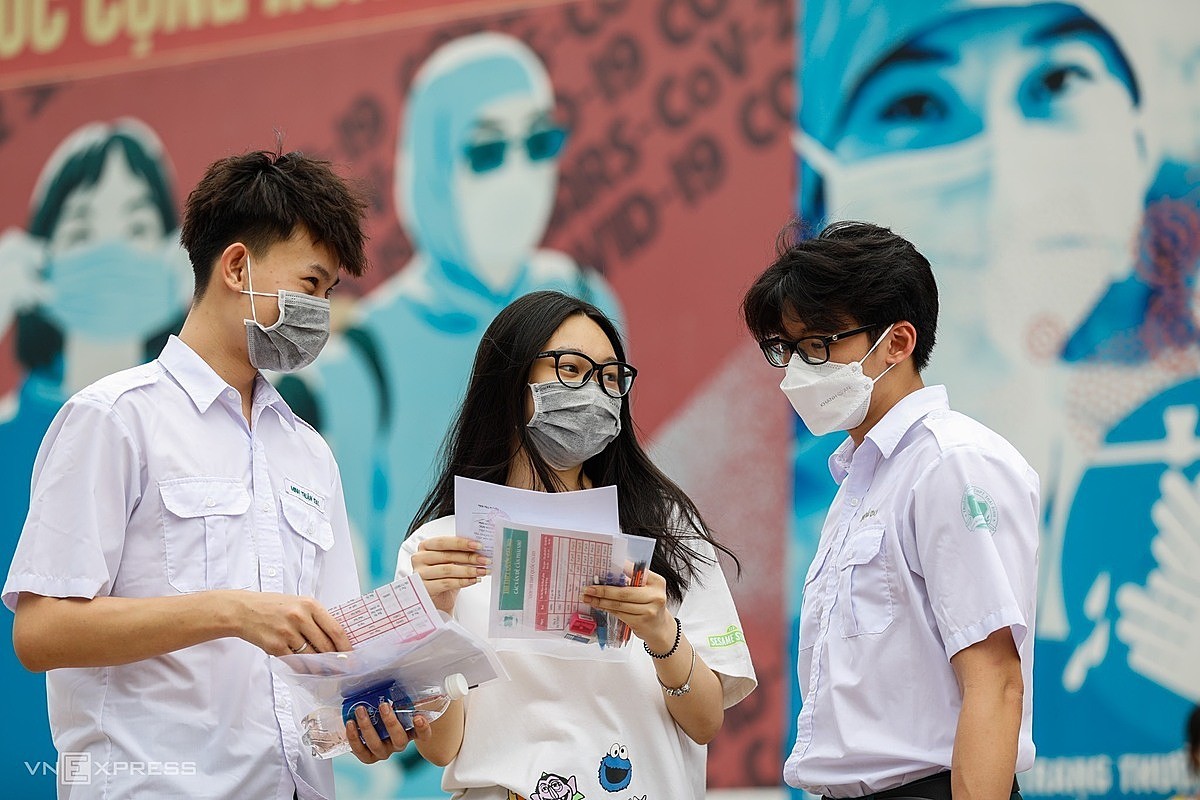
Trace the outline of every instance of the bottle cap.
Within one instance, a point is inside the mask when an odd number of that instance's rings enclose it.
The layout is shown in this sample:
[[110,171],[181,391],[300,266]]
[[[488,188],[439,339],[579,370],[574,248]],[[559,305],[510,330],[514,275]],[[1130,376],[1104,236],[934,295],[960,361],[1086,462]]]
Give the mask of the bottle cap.
[[445,678],[444,685],[447,696],[452,700],[457,700],[465,697],[468,692],[469,687],[465,678],[461,673],[454,673]]

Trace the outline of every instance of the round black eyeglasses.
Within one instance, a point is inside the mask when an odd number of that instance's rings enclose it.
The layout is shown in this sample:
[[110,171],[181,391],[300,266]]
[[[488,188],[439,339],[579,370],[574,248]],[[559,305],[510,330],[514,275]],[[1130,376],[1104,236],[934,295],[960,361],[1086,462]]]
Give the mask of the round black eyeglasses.
[[552,350],[539,353],[534,358],[554,358],[557,380],[566,387],[575,389],[582,388],[595,374],[599,376],[597,381],[602,391],[613,397],[623,397],[630,391],[638,370],[631,365],[620,361],[613,361],[599,364],[584,354],[573,350]]

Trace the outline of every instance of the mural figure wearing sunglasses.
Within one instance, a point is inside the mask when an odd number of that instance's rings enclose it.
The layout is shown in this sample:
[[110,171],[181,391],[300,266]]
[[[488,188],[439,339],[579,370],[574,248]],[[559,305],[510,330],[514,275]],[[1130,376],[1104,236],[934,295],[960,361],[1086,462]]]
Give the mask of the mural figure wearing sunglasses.
[[[313,371],[280,387],[287,400],[321,430],[333,447],[342,467],[349,515],[360,541],[360,575],[372,586],[392,579],[394,557],[432,475],[432,464],[466,382],[477,345],[495,315],[518,296],[540,289],[558,290],[593,303],[613,319],[621,319],[617,300],[599,272],[578,266],[567,254],[539,247],[551,216],[558,183],[558,161],[568,133],[553,120],[554,94],[546,68],[526,45],[511,36],[487,32],[458,38],[437,49],[422,66],[412,83],[401,121],[394,176],[394,196],[403,226],[417,253],[401,271],[364,299],[354,328],[332,341]],[[373,784],[382,778],[365,770],[361,776]]]

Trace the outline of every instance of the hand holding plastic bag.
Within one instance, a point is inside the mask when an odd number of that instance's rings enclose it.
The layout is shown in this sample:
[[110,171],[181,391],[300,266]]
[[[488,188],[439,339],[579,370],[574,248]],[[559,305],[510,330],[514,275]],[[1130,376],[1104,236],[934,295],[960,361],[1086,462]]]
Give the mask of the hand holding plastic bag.
[[358,720],[365,742],[372,732],[380,741],[390,737],[385,716],[388,705],[405,731],[418,729],[417,717],[430,724],[448,710],[450,703],[466,694],[466,688],[508,677],[491,647],[454,621],[444,621],[434,631],[418,639],[406,641],[392,633],[377,636],[347,652],[290,655],[272,659],[271,670],[287,684],[292,693],[295,722],[315,758],[329,758],[351,751],[352,745],[346,735],[346,722],[351,718]]

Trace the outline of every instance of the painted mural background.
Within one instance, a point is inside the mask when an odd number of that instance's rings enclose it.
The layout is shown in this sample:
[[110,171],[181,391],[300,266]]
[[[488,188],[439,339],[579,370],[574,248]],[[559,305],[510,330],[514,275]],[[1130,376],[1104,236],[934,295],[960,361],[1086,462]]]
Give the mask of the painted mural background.
[[[863,218],[895,227],[931,257],[942,291],[942,324],[927,379],[948,384],[952,403],[1013,439],[1042,475],[1045,505],[1035,690],[1037,766],[1021,779],[1027,797],[1166,797],[1189,785],[1180,747],[1184,716],[1200,696],[1200,390],[1196,272],[1200,238],[1200,8],[1188,0],[1038,2],[977,0],[251,0],[3,0],[0,10],[0,554],[11,555],[25,512],[33,453],[63,398],[100,375],[152,358],[188,310],[192,276],[175,238],[182,201],[209,162],[229,153],[283,145],[328,157],[370,189],[371,273],[338,289],[334,340],[312,369],[279,381],[290,402],[328,437],[342,467],[364,589],[386,580],[483,329],[507,300],[534,288],[557,287],[589,298],[620,320],[640,375],[632,401],[653,455],[692,495],[744,565],[734,586],[761,687],[731,713],[709,756],[711,787],[776,786],[798,708],[793,662],[800,583],[834,487],[825,464],[837,437],[815,440],[798,423],[736,315],[741,292],[771,257],[777,229],[797,213],[814,232],[831,219]],[[0,779],[15,797],[53,797],[55,755],[45,719],[44,683],[1,647],[0,680],[12,724],[0,734]],[[439,797],[438,774],[410,753],[369,769],[339,761],[339,788],[354,798]]]
[[[712,786],[773,785],[779,775],[787,701],[782,586],[788,495],[788,411],[738,325],[737,298],[770,252],[774,233],[791,212],[794,18],[791,2],[701,0],[550,2],[304,2],[288,0],[130,3],[15,0],[0,18],[0,233],[0,474],[6,510],[0,518],[0,544],[11,555],[24,516],[32,461],[42,434],[65,397],[97,376],[150,359],[187,311],[192,279],[175,239],[181,202],[209,162],[231,152],[272,147],[279,130],[286,146],[327,157],[370,189],[371,273],[335,296],[337,336],[311,370],[279,380],[288,401],[327,436],[342,468],[364,590],[387,581],[484,328],[509,299],[537,288],[558,288],[586,297],[619,319],[641,377],[632,401],[652,453],[694,496],[717,530],[742,555],[743,575],[734,585],[764,687],[734,711],[710,757]],[[44,680],[24,673],[7,646],[0,657],[5,699],[25,724],[1,735],[0,777],[24,797],[52,796],[54,755],[45,719]],[[338,787],[354,798],[439,797],[438,774],[413,752],[371,769],[340,759]]]
[[[1200,472],[1196,273],[1200,248],[1198,10],[1194,4],[1169,2],[947,2],[833,0],[807,4],[798,19],[800,107],[794,141],[802,161],[797,207],[814,232],[830,221],[855,217],[888,225],[912,239],[930,259],[940,287],[940,326],[927,381],[948,383],[952,406],[983,421],[1013,441],[1042,477],[1044,509],[1034,687],[1036,767],[1020,779],[1027,797],[1165,796],[1190,786],[1181,748],[1185,716],[1200,697],[1200,515]],[[821,514],[832,492],[824,462],[837,441],[816,440],[799,426],[792,539],[801,561],[815,550]]]

